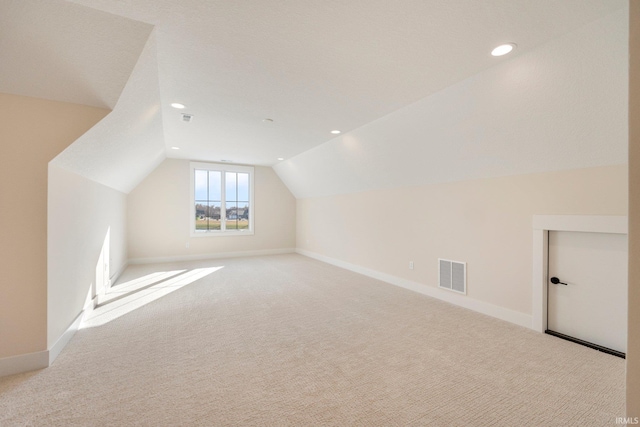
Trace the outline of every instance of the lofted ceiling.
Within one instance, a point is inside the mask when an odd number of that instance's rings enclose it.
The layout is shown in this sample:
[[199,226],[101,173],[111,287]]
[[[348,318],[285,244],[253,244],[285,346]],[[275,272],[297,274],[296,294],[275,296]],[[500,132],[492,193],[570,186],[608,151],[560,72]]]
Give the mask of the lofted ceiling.
[[140,182],[165,158],[165,148],[159,90],[155,32],[152,33],[145,45],[114,110],[72,144],[51,162],[57,165],[126,193],[130,192]]
[[[508,59],[489,56],[490,49],[503,42],[517,42],[518,48],[511,58],[522,54],[626,6],[625,0],[406,0],[398,3],[385,0],[270,0],[248,1],[208,0],[3,0],[0,10],[0,91],[115,109],[99,130],[86,134],[81,146],[66,151],[65,166],[127,193],[157,164],[158,158],[169,157],[272,166],[334,139],[333,128],[348,133]],[[180,112],[169,105],[175,101],[188,106]],[[179,113],[193,114],[194,119],[186,124]]]
[[442,183],[624,164],[628,163],[628,124],[629,58],[628,54],[629,18],[627,10],[620,10],[488,69],[339,137],[276,165],[274,169],[296,198],[310,198],[375,190]]
[[1,0],[0,5],[0,92],[112,109],[114,108],[146,41],[152,29],[151,25],[118,16],[71,4],[61,0]]

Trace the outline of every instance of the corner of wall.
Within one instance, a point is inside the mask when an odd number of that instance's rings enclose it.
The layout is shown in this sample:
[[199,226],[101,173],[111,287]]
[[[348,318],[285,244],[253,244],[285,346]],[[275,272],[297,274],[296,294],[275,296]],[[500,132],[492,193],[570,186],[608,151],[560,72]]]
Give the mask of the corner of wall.
[[640,115],[640,1],[629,1],[629,17],[630,21],[629,50],[630,65],[629,78],[629,220],[629,266],[628,299],[628,337],[626,391],[626,409],[628,418],[640,417],[640,264],[638,260],[640,256],[640,125],[637,120]]
[[437,299],[465,308],[521,326],[532,329],[532,316],[530,315],[456,294],[452,293],[433,287],[367,268],[309,251],[301,249],[296,249],[296,253],[360,274]]

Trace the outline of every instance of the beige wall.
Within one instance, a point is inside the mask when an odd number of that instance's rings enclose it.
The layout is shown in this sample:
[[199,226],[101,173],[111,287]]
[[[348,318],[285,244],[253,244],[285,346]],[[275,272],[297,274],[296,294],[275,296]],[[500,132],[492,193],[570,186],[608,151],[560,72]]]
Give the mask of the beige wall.
[[[627,215],[627,165],[619,165],[568,171],[430,185],[297,200],[297,247],[346,262],[430,286],[437,286],[437,258],[443,258],[467,262],[468,290],[467,297],[530,315],[532,311],[532,215],[537,214],[560,214]],[[408,270],[409,261],[414,261],[415,270]]]
[[128,195],[128,251],[130,259],[187,257],[201,255],[263,250],[295,248],[295,199],[270,167],[255,167],[255,234],[247,236],[190,237],[189,223],[190,217],[190,177],[189,160],[167,159]]
[[104,245],[106,256],[104,261],[108,269],[107,278],[120,271],[126,263],[126,194],[100,184],[62,168],[50,164],[49,170],[48,225],[48,306],[47,315],[48,345],[50,349],[84,308],[87,297],[92,298],[95,294],[96,281],[102,278],[103,265],[97,266]]
[[38,351],[45,350],[47,345],[47,169],[48,162],[107,114],[108,110],[72,104],[5,94],[0,94],[0,139],[3,149],[0,161],[0,358]]
[[630,45],[629,124],[629,229],[629,308],[627,366],[627,415],[633,417],[640,417],[640,120],[640,1],[630,1]]

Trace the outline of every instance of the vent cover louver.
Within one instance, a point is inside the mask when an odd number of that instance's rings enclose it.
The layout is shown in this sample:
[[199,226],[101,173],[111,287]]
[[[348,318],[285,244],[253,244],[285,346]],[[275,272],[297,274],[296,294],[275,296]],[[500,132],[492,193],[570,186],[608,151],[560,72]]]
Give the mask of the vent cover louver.
[[439,287],[459,293],[466,294],[466,263],[443,259],[438,259],[439,263]]

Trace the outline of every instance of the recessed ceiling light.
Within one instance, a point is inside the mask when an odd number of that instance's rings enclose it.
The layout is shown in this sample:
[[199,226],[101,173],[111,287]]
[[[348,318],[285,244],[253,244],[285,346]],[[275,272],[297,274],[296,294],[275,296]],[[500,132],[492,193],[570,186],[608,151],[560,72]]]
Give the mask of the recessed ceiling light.
[[172,146],[171,149],[176,150],[180,150],[180,148],[176,146]]
[[507,54],[517,47],[518,46],[514,43],[509,43],[498,46],[492,50],[491,55],[494,56],[502,56]]
[[174,108],[179,109],[184,109],[185,107],[185,105],[180,103],[173,103],[170,105]]
[[278,161],[282,161],[285,159],[281,157],[278,157],[277,159]]
[[341,131],[339,130],[332,130],[331,132],[332,134],[336,134],[336,135],[341,133]]
[[270,118],[266,118],[262,120],[265,123],[273,123],[274,121],[274,120]]

